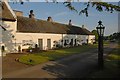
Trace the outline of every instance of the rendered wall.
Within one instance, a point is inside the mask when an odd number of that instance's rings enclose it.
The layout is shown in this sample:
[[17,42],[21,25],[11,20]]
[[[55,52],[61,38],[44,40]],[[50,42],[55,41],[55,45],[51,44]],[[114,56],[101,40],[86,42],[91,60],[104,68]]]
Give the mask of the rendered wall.
[[[31,47],[35,47],[35,44],[38,44],[38,39],[43,39],[43,50],[46,50],[47,48],[47,39],[51,39],[51,48],[53,48],[55,43],[54,44],[55,41],[62,45],[64,45],[61,43],[64,43],[64,40],[68,40],[68,44],[72,38],[74,41],[75,39],[79,40],[77,39],[82,40],[81,43],[82,41],[81,45],[83,43],[87,43],[86,40],[88,37],[87,35],[77,35],[63,34],[55,34],[41,33],[16,33],[16,42],[13,43],[16,43],[16,48],[17,50],[18,46],[21,46],[23,48],[28,48],[29,46],[30,45],[26,46],[22,46],[23,44],[23,40],[26,41],[31,41],[32,44],[33,42],[33,46]],[[63,42],[60,41],[63,40]],[[75,42],[72,43],[75,44]]]
[[4,25],[3,25],[6,30],[2,30],[2,45],[6,47],[5,48],[6,53],[9,52],[14,52],[14,47],[15,49],[13,42],[14,42],[14,38],[16,34],[16,23],[18,22],[14,21],[16,22],[4,21],[3,22]]

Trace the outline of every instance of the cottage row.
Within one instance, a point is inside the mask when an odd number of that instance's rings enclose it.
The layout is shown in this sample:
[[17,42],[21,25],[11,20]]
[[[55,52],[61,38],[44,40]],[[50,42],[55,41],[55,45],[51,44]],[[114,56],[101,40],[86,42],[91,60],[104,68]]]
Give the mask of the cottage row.
[[45,50],[57,48],[61,47],[78,46],[84,44],[93,44],[95,37],[95,35],[94,35],[88,30],[86,28],[73,25],[72,24],[70,19],[68,24],[63,24],[55,22],[52,19],[52,17],[48,17],[48,18],[49,19],[45,20],[36,19],[34,16],[33,10],[30,11],[29,17],[25,17],[23,16],[23,12],[14,10],[12,10],[8,3],[9,2],[4,1],[3,3],[2,1],[2,11],[0,14],[2,14],[2,16],[0,18],[1,22],[2,21],[0,25],[0,30],[2,30],[2,35],[2,40],[0,44],[1,44],[2,48],[3,49],[7,52],[11,52],[22,51],[23,49],[27,49],[30,47],[35,48],[36,45],[40,50]]

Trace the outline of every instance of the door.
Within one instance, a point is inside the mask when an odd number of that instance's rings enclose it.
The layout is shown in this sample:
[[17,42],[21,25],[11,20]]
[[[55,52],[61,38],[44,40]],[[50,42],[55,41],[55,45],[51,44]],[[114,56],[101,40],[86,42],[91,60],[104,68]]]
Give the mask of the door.
[[38,39],[38,43],[40,51],[41,50],[43,50],[43,39]]
[[51,39],[47,39],[47,48],[50,49],[51,49]]

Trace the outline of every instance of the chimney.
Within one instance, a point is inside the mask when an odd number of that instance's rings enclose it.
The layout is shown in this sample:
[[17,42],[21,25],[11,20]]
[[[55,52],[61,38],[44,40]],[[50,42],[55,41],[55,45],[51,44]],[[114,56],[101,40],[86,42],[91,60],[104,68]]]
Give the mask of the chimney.
[[69,24],[71,27],[72,23],[72,22],[73,21],[69,20]]
[[30,10],[29,18],[34,18],[34,15],[33,10]]
[[18,16],[23,16],[23,12],[21,11],[13,10],[17,17]]
[[52,17],[49,16],[47,20],[47,21],[52,22],[53,22]]
[[85,27],[83,24],[82,26],[83,30]]
[[4,2],[8,2],[8,0],[3,0]]

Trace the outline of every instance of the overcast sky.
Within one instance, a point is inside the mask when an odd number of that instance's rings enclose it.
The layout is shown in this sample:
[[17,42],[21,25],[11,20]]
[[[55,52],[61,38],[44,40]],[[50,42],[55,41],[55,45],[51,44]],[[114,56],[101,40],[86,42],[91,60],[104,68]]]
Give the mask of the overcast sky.
[[[23,11],[24,15],[24,16],[28,17],[30,9],[31,10],[33,10],[36,18],[44,20],[47,20],[47,17],[50,16],[53,18],[53,21],[61,23],[68,24],[68,22],[71,18],[72,22],[72,24],[76,25],[81,27],[81,25],[85,25],[86,28],[91,31],[96,28],[97,24],[99,23],[96,23],[100,20],[104,21],[103,22],[103,24],[106,28],[105,29],[105,35],[109,35],[113,33],[118,31],[118,14],[117,12],[111,13],[105,11],[103,12],[99,12],[95,10],[97,9],[93,8],[89,8],[89,16],[87,17],[84,15],[80,15],[74,11],[69,10],[64,4],[59,2],[58,4],[54,3],[38,2],[26,2],[22,5],[21,6],[18,2],[17,4],[10,3],[10,5],[12,8],[13,9]],[[73,4],[73,5],[78,11],[86,7],[85,6],[82,2],[82,4],[77,2],[76,2],[71,4]],[[117,2],[115,3],[115,2],[111,4],[118,4]]]

